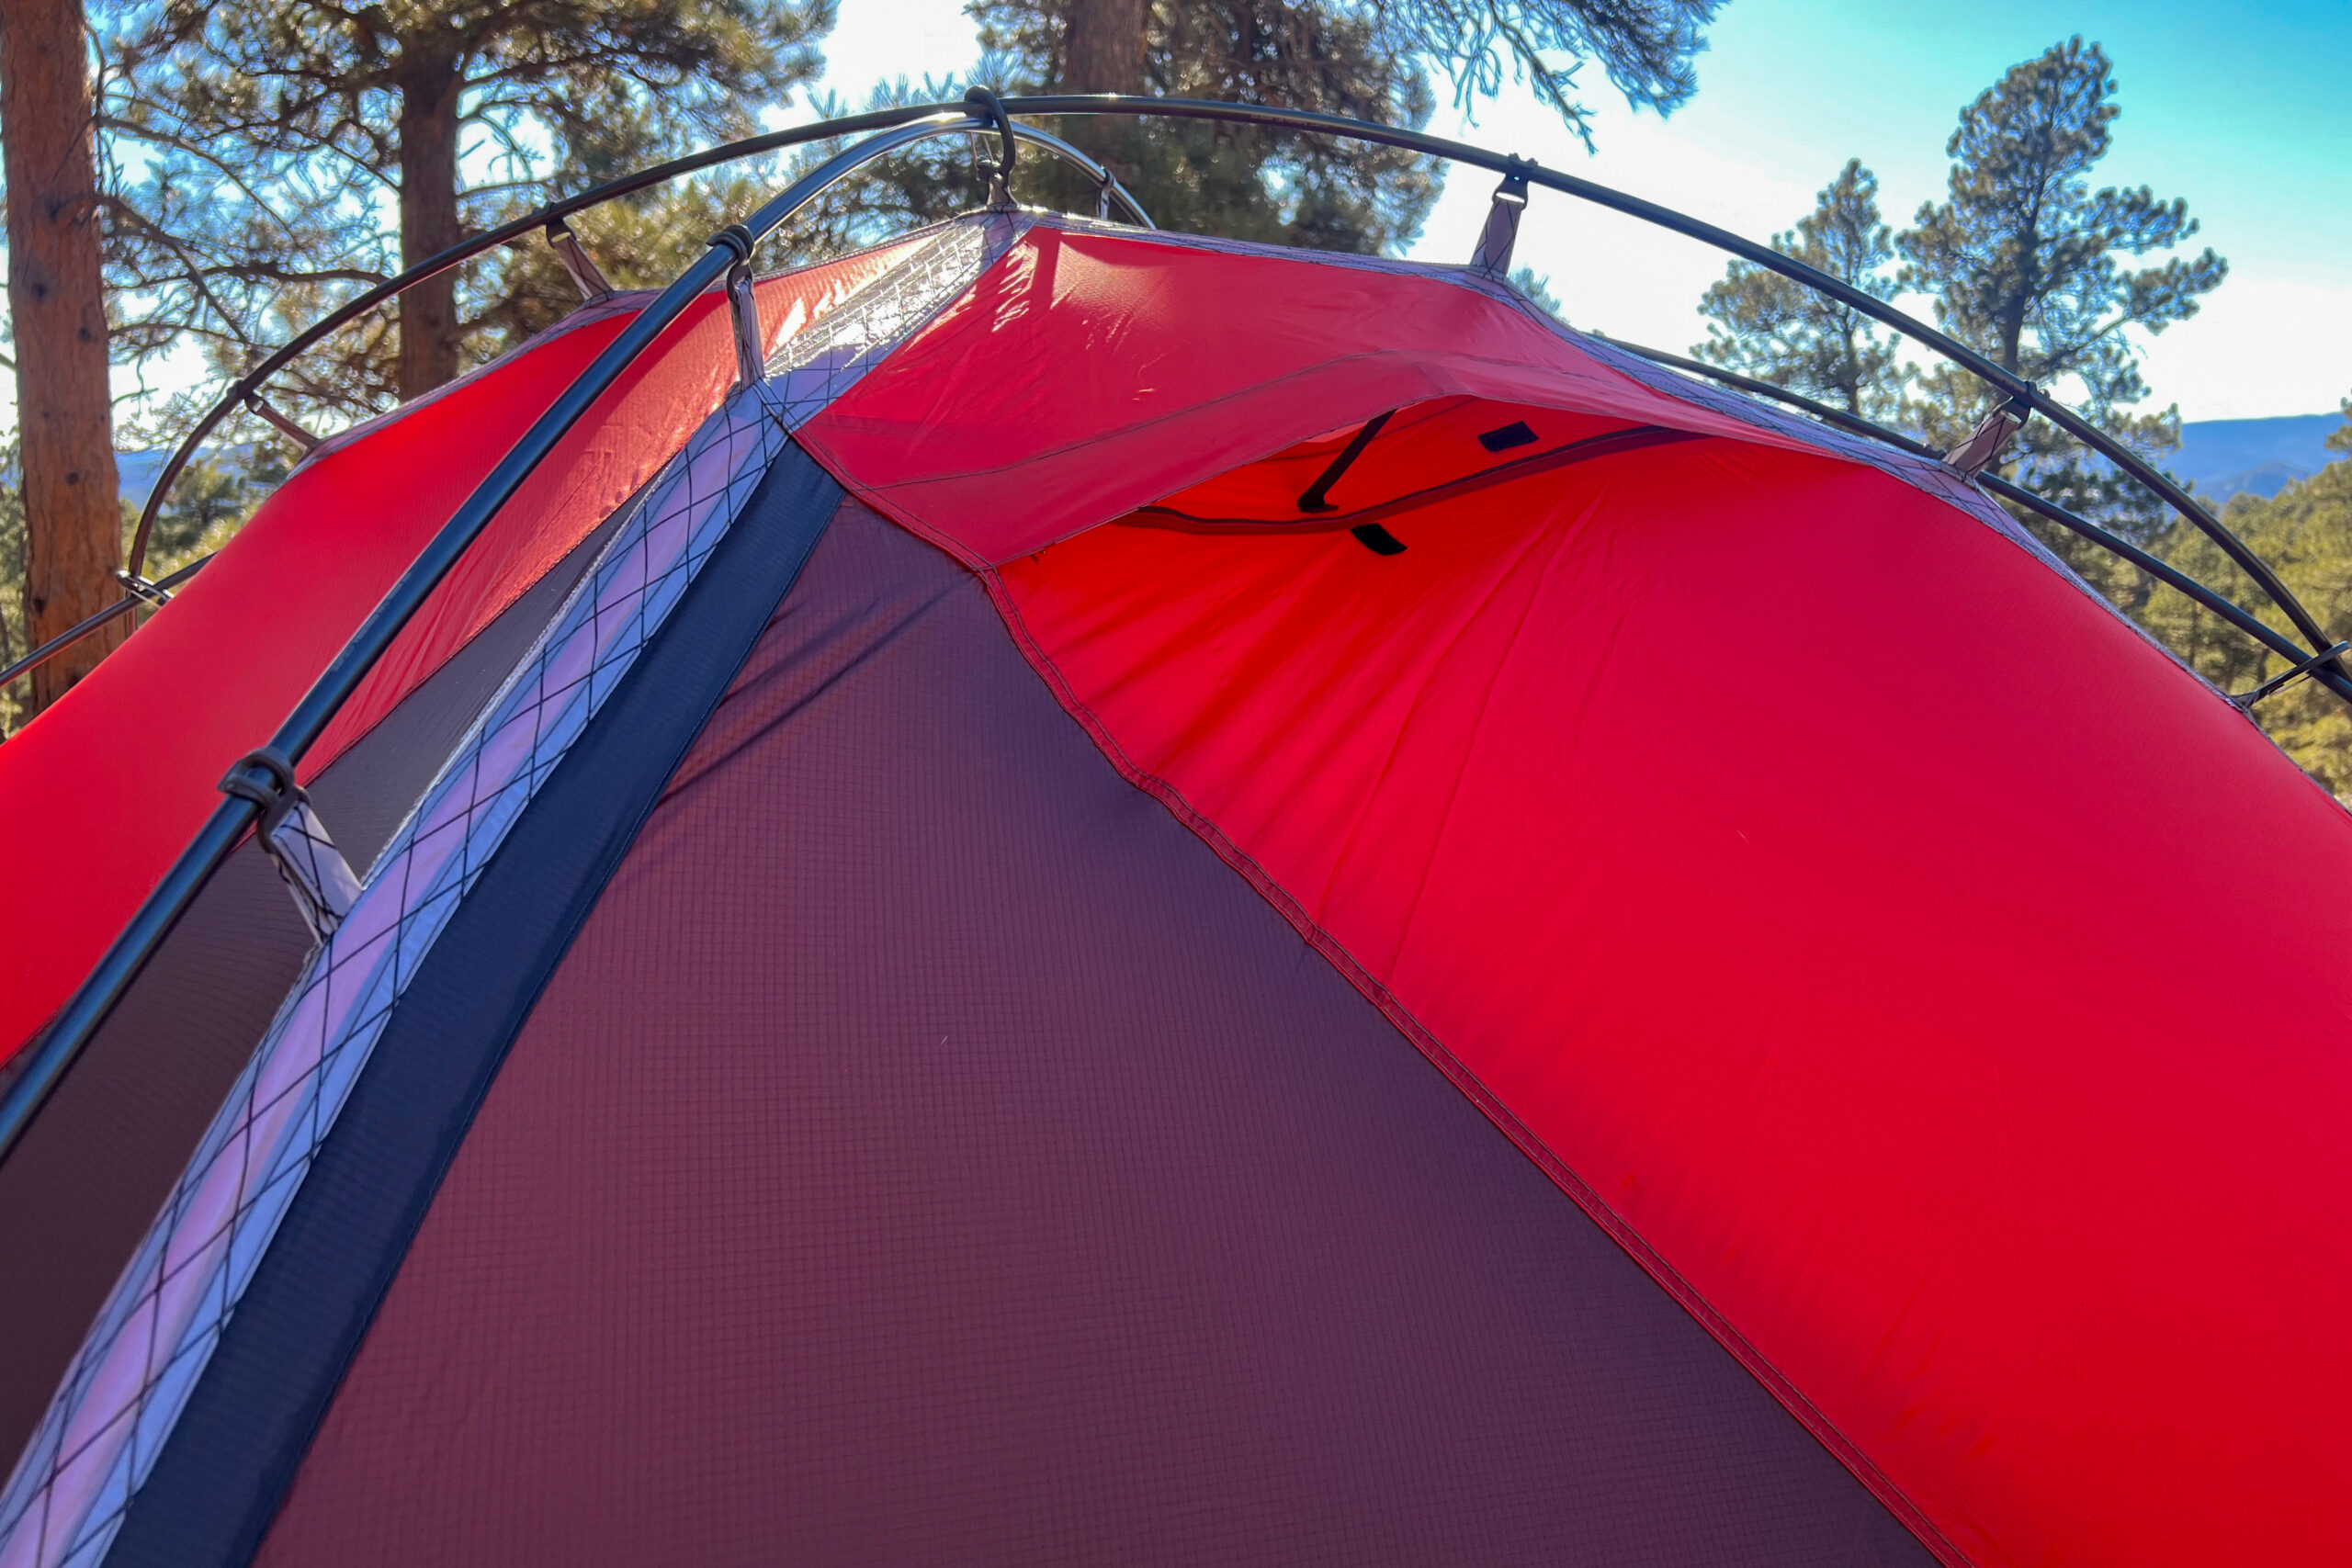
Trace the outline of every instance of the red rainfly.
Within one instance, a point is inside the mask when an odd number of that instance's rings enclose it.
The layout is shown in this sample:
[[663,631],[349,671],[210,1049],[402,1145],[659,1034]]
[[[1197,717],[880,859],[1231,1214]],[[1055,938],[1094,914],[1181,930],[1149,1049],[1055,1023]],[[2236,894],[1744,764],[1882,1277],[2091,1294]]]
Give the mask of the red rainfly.
[[[614,296],[512,356],[330,443],[307,459],[230,544],[118,653],[0,749],[0,819],[17,826],[0,840],[0,1064],[5,1064],[65,1000],[220,799],[215,786],[235,760],[263,743],[425,544],[530,425],[624,326],[644,296]],[[322,769],[537,580],[659,468],[715,404],[735,371],[729,321],[717,296],[697,302],[568,435],[414,618],[303,761],[306,779]],[[775,335],[794,330],[888,265],[888,248],[762,284],[763,316]]]
[[[1213,842],[1951,1561],[1992,1564],[2328,1560],[2352,1551],[2338,1495],[2352,1468],[2338,1406],[2352,1392],[2352,1259],[2316,1238],[2351,1233],[2352,970],[2352,822],[2237,712],[2043,557],[1901,478],[1653,391],[1513,305],[1449,278],[1040,230],[946,316],[817,421],[805,438],[857,491],[982,570],[1038,669],[1122,769]],[[1363,420],[1402,408],[1309,514],[1298,501]],[[1700,439],[1615,443],[1594,433],[1648,426]],[[1407,548],[1383,556],[1353,536],[1368,520]]]
[[[286,1221],[187,1405],[211,1447],[127,1500],[123,1540],[155,1539],[163,1494],[269,1562],[961,1561],[1923,1562],[1964,1568],[2352,1562],[2352,819],[2249,723],[1954,474],[1690,383],[1566,330],[1478,274],[992,213],[763,286],[771,378],[707,423],[734,372],[720,302],[707,299],[584,420],[410,626],[307,762],[361,758],[417,692],[594,534],[700,430],[709,485],[684,499],[717,567],[647,610],[572,746],[450,916],[467,948],[414,964],[350,1103],[393,1081],[424,1088],[317,1134]],[[229,761],[264,739],[478,480],[618,329],[623,301],[313,457],[184,593],[0,755],[0,1043],[25,1041],[72,991],[206,815]],[[297,1399],[252,1337],[278,1330],[326,1381]],[[0,1170],[0,1209],[62,1197],[23,1161]],[[205,1478],[249,1460],[257,1495],[215,1506]],[[247,1407],[301,1416],[237,1447]],[[301,1314],[347,1288],[334,1334]]]

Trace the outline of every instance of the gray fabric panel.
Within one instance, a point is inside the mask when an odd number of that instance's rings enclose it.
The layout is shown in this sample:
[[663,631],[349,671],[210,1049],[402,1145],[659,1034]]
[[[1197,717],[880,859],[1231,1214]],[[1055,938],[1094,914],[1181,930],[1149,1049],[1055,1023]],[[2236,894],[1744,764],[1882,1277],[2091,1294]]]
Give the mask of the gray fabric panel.
[[[94,1317],[300,969],[311,939],[276,869],[248,839],[197,897],[0,1167],[0,1464],[11,1465],[33,1433]],[[309,787],[321,815],[351,865],[364,873],[486,702],[594,559],[634,497],[334,762]]]
[[528,591],[447,660],[309,786],[319,813],[348,863],[364,874],[496,689],[542,631],[638,499],[633,495]]
[[449,1168],[258,1556],[264,1565],[945,1563],[1587,1564],[1587,1568],[1931,1568],[1927,1551],[1829,1453],[1204,842],[1117,774],[1023,660],[979,584],[943,555],[853,504],[842,509],[545,988]]
[[36,1427],[95,1315],[291,982],[309,947],[310,934],[275,869],[250,838],[210,879],[65,1076],[0,1168],[0,1449],[10,1466]]

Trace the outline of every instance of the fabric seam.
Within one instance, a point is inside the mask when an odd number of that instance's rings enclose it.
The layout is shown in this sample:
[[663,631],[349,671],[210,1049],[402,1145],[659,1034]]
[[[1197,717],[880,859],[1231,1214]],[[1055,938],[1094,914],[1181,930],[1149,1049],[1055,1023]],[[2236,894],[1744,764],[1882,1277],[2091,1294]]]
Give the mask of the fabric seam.
[[1074,690],[1032,634],[993,566],[974,570],[1024,660],[1126,782],[1153,798],[1236,871],[1490,1121],[1828,1450],[1948,1568],[1978,1568],[1974,1562],[1691,1284],[1539,1138],[1379,980],[1372,975],[1261,866],[1187,800],[1172,784],[1137,766]]

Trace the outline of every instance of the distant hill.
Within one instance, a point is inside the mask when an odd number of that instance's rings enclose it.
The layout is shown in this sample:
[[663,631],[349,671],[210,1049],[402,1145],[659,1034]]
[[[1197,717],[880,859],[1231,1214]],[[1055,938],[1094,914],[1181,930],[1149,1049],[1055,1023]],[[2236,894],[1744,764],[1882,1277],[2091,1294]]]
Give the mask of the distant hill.
[[2325,438],[2345,423],[2341,413],[2184,423],[2182,446],[2164,464],[2176,475],[2193,481],[2199,491],[2220,502],[2244,491],[2268,498],[2289,484],[2307,478],[2342,455],[2325,449]]
[[170,453],[166,448],[146,451],[121,451],[117,453],[119,492],[125,500],[141,505]]
[[[170,456],[169,448],[118,452],[119,492],[123,499],[136,504],[143,505],[150,491]],[[230,454],[241,456],[251,449],[245,446],[234,446],[226,449]],[[222,448],[202,448],[202,453],[219,457]]]

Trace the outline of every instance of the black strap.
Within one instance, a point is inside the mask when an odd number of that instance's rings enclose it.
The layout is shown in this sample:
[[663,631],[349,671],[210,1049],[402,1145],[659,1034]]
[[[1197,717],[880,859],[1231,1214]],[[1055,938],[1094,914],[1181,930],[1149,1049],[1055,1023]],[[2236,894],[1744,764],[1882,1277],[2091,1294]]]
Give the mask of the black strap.
[[1303,513],[1329,512],[1337,508],[1327,501],[1329,490],[1343,476],[1397,411],[1390,410],[1367,420],[1339,455],[1298,499],[1297,507]]

